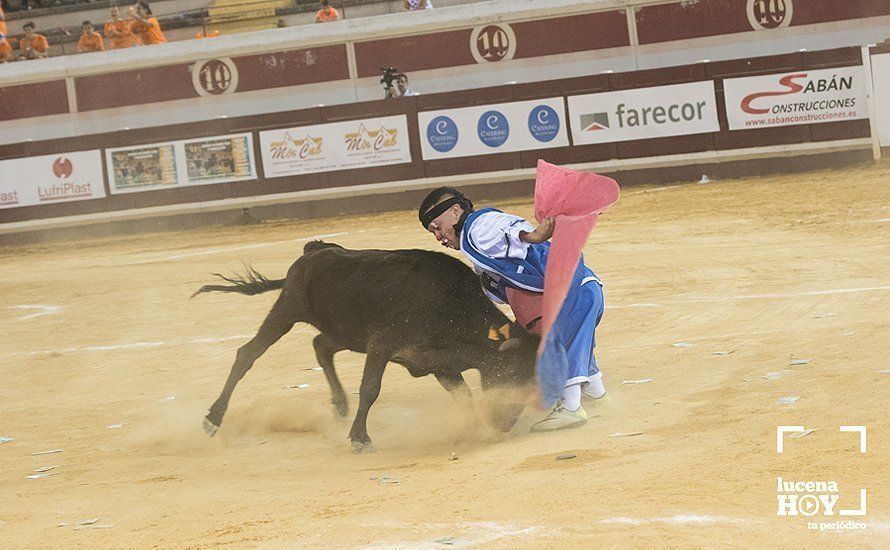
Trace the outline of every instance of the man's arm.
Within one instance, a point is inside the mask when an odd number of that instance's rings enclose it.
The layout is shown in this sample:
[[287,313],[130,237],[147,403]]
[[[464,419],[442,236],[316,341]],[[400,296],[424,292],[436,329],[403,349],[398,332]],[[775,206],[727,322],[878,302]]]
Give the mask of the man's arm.
[[538,227],[533,232],[519,231],[519,238],[524,242],[531,244],[538,244],[546,241],[550,239],[555,228],[555,218],[549,217],[544,219]]

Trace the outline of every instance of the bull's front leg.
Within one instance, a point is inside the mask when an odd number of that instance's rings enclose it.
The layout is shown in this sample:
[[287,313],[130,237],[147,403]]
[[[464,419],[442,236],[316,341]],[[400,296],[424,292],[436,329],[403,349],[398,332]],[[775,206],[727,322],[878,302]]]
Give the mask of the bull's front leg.
[[491,434],[486,422],[482,421],[477,409],[470,389],[460,372],[435,373],[438,381],[450,394],[460,409],[464,422],[463,433],[472,439],[481,441],[489,439]]
[[436,373],[435,376],[439,382],[450,394],[468,419],[475,421],[477,417],[473,401],[472,393],[461,373],[449,372],[444,373]]
[[387,363],[391,355],[390,352],[369,345],[360,388],[360,395],[359,404],[349,436],[353,451],[357,453],[373,451],[371,441],[367,431],[366,423],[369,410],[379,395],[383,374]]

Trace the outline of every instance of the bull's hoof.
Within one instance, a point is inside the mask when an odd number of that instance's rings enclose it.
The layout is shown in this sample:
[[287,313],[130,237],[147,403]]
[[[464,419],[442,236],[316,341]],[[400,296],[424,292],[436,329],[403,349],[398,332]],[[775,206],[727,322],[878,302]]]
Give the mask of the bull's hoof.
[[371,441],[364,442],[353,440],[351,442],[352,451],[357,454],[368,453],[373,453],[374,451]]
[[209,418],[205,417],[203,421],[203,428],[206,433],[211,437],[215,436],[215,435],[219,429],[219,426],[211,421]]

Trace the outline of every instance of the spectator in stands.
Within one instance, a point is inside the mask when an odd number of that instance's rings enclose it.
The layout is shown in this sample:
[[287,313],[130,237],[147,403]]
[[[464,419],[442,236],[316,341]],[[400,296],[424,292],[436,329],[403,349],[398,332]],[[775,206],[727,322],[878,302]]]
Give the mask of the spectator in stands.
[[131,30],[131,35],[133,39],[133,45],[136,46],[143,45],[143,43],[140,35],[132,32],[132,27],[137,18],[137,11],[135,6],[131,6],[127,8],[128,15],[126,20],[128,25]]
[[400,73],[397,78],[396,85],[398,92],[398,97],[406,97],[419,95],[410,89],[408,76],[404,73]]
[[144,1],[138,1],[136,8],[136,18],[131,27],[132,33],[139,36],[143,45],[153,45],[168,42],[164,35],[157,20],[153,15],[148,3]]
[[34,32],[35,28],[35,24],[29,21],[23,25],[24,36],[19,41],[20,57],[24,59],[30,59],[43,58],[47,57],[49,48],[47,40],[45,36]]
[[112,6],[110,10],[110,19],[104,24],[104,34],[109,40],[110,45],[112,49],[119,49],[132,47],[136,44],[130,26],[130,22],[120,18],[120,10],[118,6]]
[[82,34],[78,43],[78,51],[82,53],[87,52],[104,51],[104,44],[102,36],[94,30],[92,23],[89,21],[84,21],[82,24]]
[[0,36],[0,63],[4,63],[8,62],[15,61],[12,48],[8,41],[6,40],[5,36]]
[[321,23],[335,21],[340,19],[340,15],[338,11],[330,5],[330,0],[322,0],[321,7],[316,14],[316,22]]
[[404,11],[416,11],[429,9],[433,9],[433,6],[431,0],[404,0]]
[[0,40],[6,39],[7,34],[7,29],[4,12],[2,6],[0,6]]

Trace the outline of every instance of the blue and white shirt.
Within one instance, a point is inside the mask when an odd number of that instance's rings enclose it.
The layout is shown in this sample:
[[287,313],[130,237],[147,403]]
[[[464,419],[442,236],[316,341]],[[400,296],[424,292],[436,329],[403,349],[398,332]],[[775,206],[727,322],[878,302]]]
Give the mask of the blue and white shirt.
[[[550,243],[530,244],[521,240],[519,232],[531,233],[536,229],[525,219],[490,208],[485,208],[470,214],[464,224],[461,235],[461,249],[472,263],[482,282],[483,289],[490,298],[499,303],[507,303],[506,288],[510,287],[534,292],[544,292],[544,276],[547,258],[550,248]],[[592,280],[601,284],[591,270],[583,265],[583,257],[578,268],[586,271],[582,275],[583,284]]]

